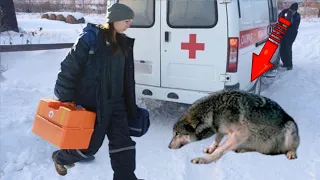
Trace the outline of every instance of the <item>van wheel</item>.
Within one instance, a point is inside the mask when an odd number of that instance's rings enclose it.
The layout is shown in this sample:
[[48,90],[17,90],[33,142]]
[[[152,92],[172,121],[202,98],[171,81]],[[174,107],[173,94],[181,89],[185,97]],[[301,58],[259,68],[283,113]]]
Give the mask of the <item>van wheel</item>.
[[262,77],[259,77],[256,82],[254,89],[254,93],[260,95],[262,87],[261,78]]
[[259,77],[256,81],[255,85],[248,91],[251,93],[252,93],[260,95],[262,87],[261,77]]

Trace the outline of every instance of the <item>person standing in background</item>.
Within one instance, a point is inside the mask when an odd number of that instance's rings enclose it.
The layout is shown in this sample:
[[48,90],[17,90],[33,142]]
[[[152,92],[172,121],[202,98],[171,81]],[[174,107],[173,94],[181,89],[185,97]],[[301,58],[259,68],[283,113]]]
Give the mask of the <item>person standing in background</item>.
[[287,70],[292,70],[293,66],[292,59],[292,47],[295,40],[297,36],[301,18],[299,13],[297,12],[298,8],[298,3],[294,3],[287,9],[285,9],[280,12],[279,17],[283,17],[291,22],[291,24],[287,29],[287,30],[280,43],[280,54],[281,60],[283,63],[282,69],[283,67]]

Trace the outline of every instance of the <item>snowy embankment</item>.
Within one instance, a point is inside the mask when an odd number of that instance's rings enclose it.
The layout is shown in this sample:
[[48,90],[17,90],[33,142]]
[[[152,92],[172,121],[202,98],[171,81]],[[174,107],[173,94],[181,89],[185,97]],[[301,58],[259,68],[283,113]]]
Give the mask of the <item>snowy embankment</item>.
[[[292,71],[281,73],[278,79],[262,94],[278,102],[298,123],[301,140],[301,144],[298,150],[298,159],[289,161],[285,156],[267,156],[256,153],[249,153],[237,154],[230,151],[217,162],[207,165],[195,165],[190,162],[193,157],[204,156],[202,150],[213,141],[213,137],[203,141],[186,146],[179,150],[169,150],[168,146],[172,133],[172,126],[180,114],[187,108],[174,103],[164,103],[149,101],[139,101],[140,105],[150,110],[152,123],[148,134],[141,138],[134,138],[137,143],[137,168],[136,172],[139,177],[149,180],[278,180],[315,180],[320,179],[320,109],[320,81],[318,77],[320,66],[320,21],[308,22],[302,21],[299,34],[293,48],[293,55],[294,67]],[[1,83],[0,92],[0,180],[7,180],[99,180],[112,179],[112,172],[109,161],[108,146],[107,138],[104,144],[96,156],[96,160],[89,164],[78,164],[64,177],[58,176],[54,169],[51,159],[51,154],[56,148],[33,134],[31,130],[34,114],[40,98],[53,97],[53,87],[60,62],[69,49],[58,50],[27,52],[1,53],[2,64],[10,69],[3,74],[8,79]],[[57,28],[59,33],[64,29],[66,34],[58,37],[60,42],[73,42],[77,35],[76,31],[82,28],[66,24],[64,28],[53,25],[50,31],[55,32]],[[31,20],[29,21],[44,26],[45,21]],[[44,41],[48,42],[56,37],[50,37],[44,34]],[[60,37],[67,37],[70,39],[64,39]],[[26,24],[23,28],[28,29]],[[19,23],[24,21],[19,19]]]
[[[17,13],[18,25],[20,29],[19,33],[11,31],[0,33],[0,45],[19,44],[36,44],[59,43],[73,43],[86,24],[69,24],[65,22],[55,20],[41,19],[41,13],[28,14],[22,13]],[[105,16],[101,14],[93,15],[84,15],[77,13],[73,13],[74,16],[79,19],[83,16],[88,24],[88,22],[95,23],[104,23]],[[69,13],[63,13],[65,15]],[[54,13],[58,14],[57,12]]]

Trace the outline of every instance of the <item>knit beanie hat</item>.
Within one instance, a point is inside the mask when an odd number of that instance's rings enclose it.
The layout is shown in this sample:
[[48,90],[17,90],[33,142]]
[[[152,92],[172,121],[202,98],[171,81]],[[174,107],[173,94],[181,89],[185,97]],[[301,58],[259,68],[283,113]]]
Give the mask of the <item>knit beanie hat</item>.
[[292,5],[291,3],[290,9],[294,11],[297,11],[298,9],[298,3],[293,3]]
[[132,9],[126,5],[124,4],[118,3],[114,3],[114,4],[110,6],[107,10],[106,15],[106,22],[108,23],[112,23],[118,21],[120,21],[128,19],[133,19],[134,17],[134,13]]

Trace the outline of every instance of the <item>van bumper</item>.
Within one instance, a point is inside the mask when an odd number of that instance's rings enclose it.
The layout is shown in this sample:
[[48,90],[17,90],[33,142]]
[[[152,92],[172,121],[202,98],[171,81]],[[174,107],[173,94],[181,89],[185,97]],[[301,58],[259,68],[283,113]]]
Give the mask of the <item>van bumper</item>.
[[189,90],[175,89],[160,87],[150,86],[138,84],[136,84],[136,96],[146,98],[174,102],[187,104],[191,104],[193,103],[200,98],[207,96],[210,92],[193,91]]
[[[187,104],[191,104],[195,102],[197,100],[212,93],[213,92],[196,91],[179,89],[167,88],[162,87],[150,86],[138,84],[136,84],[136,96],[146,98],[158,100],[174,102]],[[239,90],[240,84],[238,83],[236,83],[238,84],[225,86],[224,90]]]
[[230,85],[225,85],[225,90],[239,90],[240,88],[240,83],[236,83],[238,84]]

